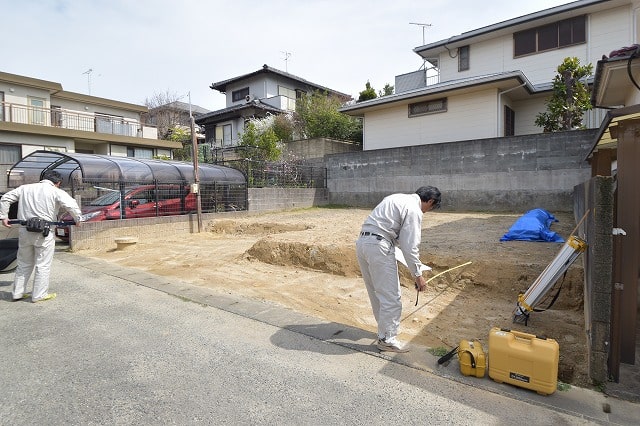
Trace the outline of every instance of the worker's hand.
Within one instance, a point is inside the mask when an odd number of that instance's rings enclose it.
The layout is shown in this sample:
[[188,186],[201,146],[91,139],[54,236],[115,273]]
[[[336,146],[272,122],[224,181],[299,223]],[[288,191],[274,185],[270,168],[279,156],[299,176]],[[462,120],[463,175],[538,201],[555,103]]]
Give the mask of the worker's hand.
[[3,226],[10,228],[11,226],[11,224],[9,224],[9,219],[7,218],[3,219],[2,218],[2,222]]
[[426,288],[426,282],[423,276],[418,276],[420,277],[416,277],[415,282],[415,288],[420,292],[424,291]]

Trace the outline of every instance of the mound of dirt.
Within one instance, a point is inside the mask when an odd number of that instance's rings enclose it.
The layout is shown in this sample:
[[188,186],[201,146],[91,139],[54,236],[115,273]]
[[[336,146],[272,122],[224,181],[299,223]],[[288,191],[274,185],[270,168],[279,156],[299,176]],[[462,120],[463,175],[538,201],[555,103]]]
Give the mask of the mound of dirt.
[[[375,331],[376,327],[355,255],[355,241],[369,209],[309,209],[219,218],[206,223],[205,232],[172,238],[161,236],[154,240],[139,241],[134,250],[118,251],[112,249],[84,251],[79,254],[101,258],[162,275],[171,276],[208,288],[213,292],[228,293],[270,301],[319,318]],[[400,267],[403,290],[403,312],[400,338],[431,347],[454,347],[463,339],[478,338],[486,347],[489,329],[496,326],[516,329],[556,339],[560,346],[559,380],[584,386],[589,385],[586,368],[586,343],[582,305],[583,276],[580,258],[569,270],[562,284],[562,292],[551,310],[532,314],[528,326],[513,324],[513,313],[519,293],[523,293],[554,258],[563,245],[558,243],[504,242],[498,241],[520,215],[476,213],[452,213],[436,211],[424,215],[421,251],[422,261],[434,269],[425,275],[429,281],[427,290],[418,296],[413,287],[413,280],[406,268]],[[551,228],[566,239],[576,224],[570,214],[554,213],[560,221]],[[465,265],[447,273],[440,273],[460,265]]]

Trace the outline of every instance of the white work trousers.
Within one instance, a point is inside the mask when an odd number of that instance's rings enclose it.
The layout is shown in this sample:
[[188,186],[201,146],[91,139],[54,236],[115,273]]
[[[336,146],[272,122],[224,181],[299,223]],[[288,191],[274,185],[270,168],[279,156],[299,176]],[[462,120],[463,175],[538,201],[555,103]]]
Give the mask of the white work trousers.
[[378,337],[382,339],[397,337],[402,309],[401,292],[394,246],[387,240],[374,236],[361,236],[356,243],[357,256],[363,278],[369,297],[374,316],[378,325]]
[[13,286],[13,298],[18,299],[22,297],[26,290],[31,274],[34,273],[32,297],[32,301],[37,301],[48,294],[49,281],[51,266],[55,249],[55,238],[52,231],[46,238],[40,233],[27,231],[25,227],[21,227],[19,231],[19,246],[17,254],[17,266]]

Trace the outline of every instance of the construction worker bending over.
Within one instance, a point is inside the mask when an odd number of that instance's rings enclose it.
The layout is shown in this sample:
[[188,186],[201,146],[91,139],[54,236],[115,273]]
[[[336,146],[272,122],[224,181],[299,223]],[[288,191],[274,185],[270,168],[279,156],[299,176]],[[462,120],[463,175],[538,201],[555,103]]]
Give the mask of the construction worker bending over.
[[402,252],[408,267],[415,278],[415,284],[418,291],[423,291],[427,285],[421,271],[423,267],[419,257],[419,245],[421,241],[421,231],[423,214],[440,206],[441,194],[437,188],[430,186],[419,187],[415,194],[393,194],[386,197],[374,208],[362,226],[359,238],[356,243],[357,257],[375,318],[378,325],[376,346],[382,351],[405,352],[409,350],[397,340],[402,308],[400,284],[395,249],[397,245]]

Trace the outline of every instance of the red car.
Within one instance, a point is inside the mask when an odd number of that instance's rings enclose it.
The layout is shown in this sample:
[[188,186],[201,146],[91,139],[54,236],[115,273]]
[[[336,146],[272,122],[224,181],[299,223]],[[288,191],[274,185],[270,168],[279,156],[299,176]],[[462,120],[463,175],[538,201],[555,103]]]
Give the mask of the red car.
[[[106,220],[173,215],[183,214],[197,209],[195,194],[190,192],[189,186],[177,185],[143,185],[126,189],[123,197],[122,210],[120,204],[121,192],[116,190],[107,192],[81,208],[85,221],[90,222]],[[55,235],[66,242],[69,238],[69,226],[57,226]],[[67,214],[61,218],[61,221],[73,221],[72,217]]]

